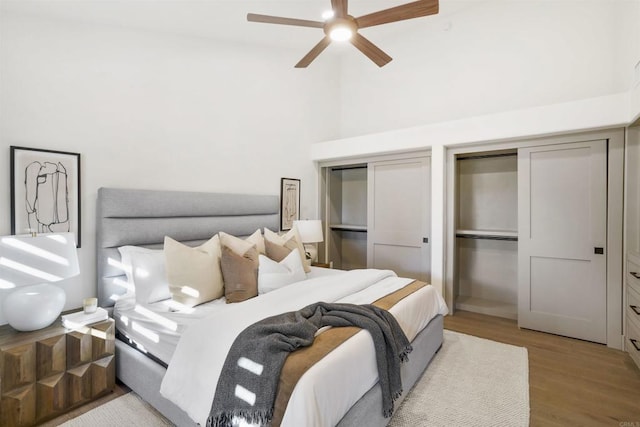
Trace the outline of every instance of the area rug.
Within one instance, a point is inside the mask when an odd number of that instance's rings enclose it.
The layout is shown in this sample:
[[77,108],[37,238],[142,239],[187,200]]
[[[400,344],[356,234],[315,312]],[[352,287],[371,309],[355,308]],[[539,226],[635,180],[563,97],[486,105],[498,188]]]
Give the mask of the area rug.
[[[475,426],[527,426],[529,422],[528,358],[526,349],[445,330],[443,346],[421,378],[412,389],[395,413],[389,425],[393,427],[429,427],[462,425]],[[167,420],[134,393],[128,393],[63,424],[64,427],[101,427],[124,426],[150,427],[171,425]]]
[[63,427],[114,427],[118,426],[137,427],[153,427],[172,426],[173,424],[166,419],[152,407],[133,392],[131,392],[106,403],[92,410],[61,425]]
[[513,346],[450,331],[445,330],[443,346],[421,378],[406,397],[392,419],[389,427],[430,426],[529,426],[529,416],[528,354],[526,348]]

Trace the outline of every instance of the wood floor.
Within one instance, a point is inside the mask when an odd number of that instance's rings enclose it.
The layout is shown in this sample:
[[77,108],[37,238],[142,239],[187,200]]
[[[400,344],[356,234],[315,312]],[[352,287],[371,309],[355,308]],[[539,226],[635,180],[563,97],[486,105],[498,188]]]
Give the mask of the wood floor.
[[[605,346],[578,340],[518,328],[515,321],[458,310],[455,315],[445,317],[445,328],[463,333],[528,348],[530,391],[530,426],[597,426],[640,427],[640,371],[625,352],[610,349]],[[119,384],[114,392],[96,401],[86,405],[45,424],[47,426],[55,426],[71,419],[129,391],[126,386]]]
[[445,317],[445,328],[450,330],[527,348],[529,359],[530,403],[530,426],[603,426],[640,427],[640,370],[635,366],[627,353],[607,348],[603,345],[518,328],[516,321],[457,310],[454,316]]

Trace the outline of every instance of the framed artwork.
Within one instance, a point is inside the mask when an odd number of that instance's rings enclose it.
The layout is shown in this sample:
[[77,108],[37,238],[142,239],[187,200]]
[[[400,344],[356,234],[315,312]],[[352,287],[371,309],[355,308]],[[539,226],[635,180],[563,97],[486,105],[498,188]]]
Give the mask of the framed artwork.
[[75,232],[77,248],[81,247],[80,154],[67,152],[10,146],[11,200],[11,234],[62,232]]
[[300,219],[300,179],[285,178],[281,178],[281,195],[280,218],[280,229],[284,231],[290,230],[293,225],[293,221]]

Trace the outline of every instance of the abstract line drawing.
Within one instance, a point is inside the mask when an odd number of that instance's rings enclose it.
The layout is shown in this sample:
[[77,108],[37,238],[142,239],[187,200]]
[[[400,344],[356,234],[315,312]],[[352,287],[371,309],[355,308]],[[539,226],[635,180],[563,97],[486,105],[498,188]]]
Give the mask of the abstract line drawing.
[[284,231],[292,229],[293,221],[300,219],[300,180],[291,178],[281,178],[281,196],[280,225],[280,229]]
[[34,161],[27,166],[24,173],[25,181],[25,205],[29,229],[42,233],[49,232],[70,232],[69,199],[66,168],[61,162],[55,163]]
[[11,234],[62,232],[74,232],[77,240],[77,246],[80,247],[81,238],[80,205],[80,154],[58,151],[19,147],[11,146]]

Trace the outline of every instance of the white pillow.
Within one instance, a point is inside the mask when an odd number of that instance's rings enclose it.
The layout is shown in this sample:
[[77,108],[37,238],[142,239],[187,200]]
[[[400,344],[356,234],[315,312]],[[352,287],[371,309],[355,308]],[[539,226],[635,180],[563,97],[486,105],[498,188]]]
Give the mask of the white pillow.
[[306,279],[304,268],[298,251],[294,250],[279,263],[263,255],[259,255],[258,286],[258,293],[263,294],[291,284]]
[[143,304],[148,304],[167,299],[171,297],[169,289],[169,285],[166,279],[164,255],[163,250],[146,248],[134,246],[126,246],[118,248],[121,255],[121,261],[124,267],[129,285],[134,290],[137,302]]

